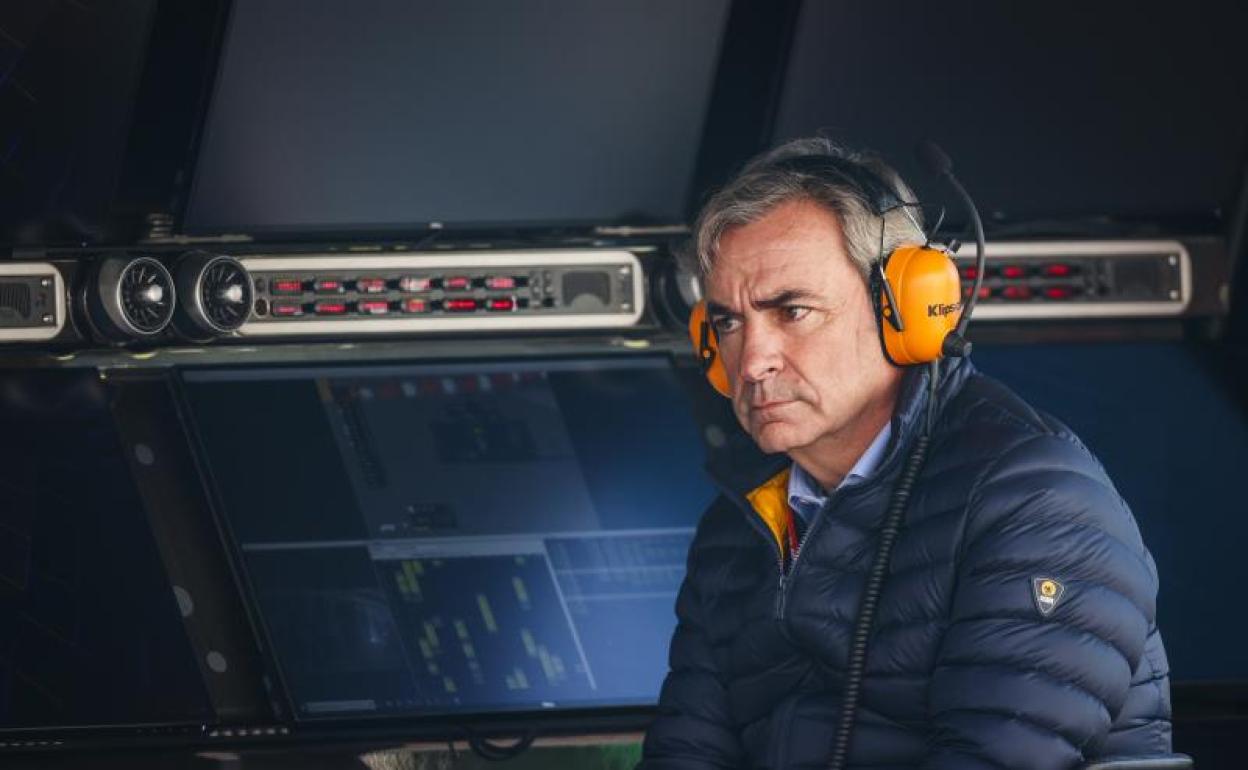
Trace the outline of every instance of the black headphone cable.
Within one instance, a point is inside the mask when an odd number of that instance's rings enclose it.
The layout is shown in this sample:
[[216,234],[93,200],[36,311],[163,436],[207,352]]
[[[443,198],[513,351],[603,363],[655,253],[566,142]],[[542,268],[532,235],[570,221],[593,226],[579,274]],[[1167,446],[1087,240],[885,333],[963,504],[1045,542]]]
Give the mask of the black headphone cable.
[[883,584],[888,572],[893,549],[902,524],[911,493],[925,463],[934,428],[939,371],[939,359],[929,363],[928,401],[926,407],[924,430],[914,444],[894,488],[879,535],[879,542],[861,598],[849,651],[842,705],[834,737],[834,747],[828,767],[832,770],[844,770],[862,691],[868,647]]

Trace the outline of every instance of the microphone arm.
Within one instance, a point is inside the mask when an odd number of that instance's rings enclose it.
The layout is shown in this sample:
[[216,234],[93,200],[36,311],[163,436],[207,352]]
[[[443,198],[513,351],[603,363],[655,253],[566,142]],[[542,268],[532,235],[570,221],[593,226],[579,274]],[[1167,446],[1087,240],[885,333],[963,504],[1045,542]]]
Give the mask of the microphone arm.
[[948,155],[933,141],[927,140],[918,145],[917,154],[921,162],[931,171],[949,182],[969,212],[975,232],[976,242],[976,276],[968,299],[965,304],[957,326],[953,334],[955,339],[947,339],[946,343],[952,348],[949,352],[955,355],[964,355],[969,353],[970,343],[963,337],[978,300],[985,273],[985,235],[982,221],[974,201],[952,171],[952,162]]
[[956,331],[959,336],[963,336],[978,300],[985,272],[985,234],[981,218],[971,197],[957,178],[949,171],[945,176],[960,196],[967,207],[975,230],[976,246],[976,275],[969,299],[961,315]]

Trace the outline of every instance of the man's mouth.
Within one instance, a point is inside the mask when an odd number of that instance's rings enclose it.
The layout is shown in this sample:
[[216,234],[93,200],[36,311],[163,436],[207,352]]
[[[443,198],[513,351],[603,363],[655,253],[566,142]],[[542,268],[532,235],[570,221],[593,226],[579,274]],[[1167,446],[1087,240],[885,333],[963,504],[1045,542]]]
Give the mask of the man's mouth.
[[755,412],[766,412],[772,410],[794,403],[792,400],[775,400],[757,404],[751,404],[750,409]]

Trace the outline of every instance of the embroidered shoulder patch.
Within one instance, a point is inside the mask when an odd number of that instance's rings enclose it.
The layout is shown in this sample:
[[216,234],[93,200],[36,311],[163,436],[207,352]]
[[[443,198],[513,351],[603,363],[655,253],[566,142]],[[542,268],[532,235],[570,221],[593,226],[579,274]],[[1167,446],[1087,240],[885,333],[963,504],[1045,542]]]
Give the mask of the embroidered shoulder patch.
[[1034,577],[1032,581],[1033,597],[1036,607],[1042,616],[1047,617],[1052,614],[1065,594],[1065,586],[1058,580],[1047,577]]

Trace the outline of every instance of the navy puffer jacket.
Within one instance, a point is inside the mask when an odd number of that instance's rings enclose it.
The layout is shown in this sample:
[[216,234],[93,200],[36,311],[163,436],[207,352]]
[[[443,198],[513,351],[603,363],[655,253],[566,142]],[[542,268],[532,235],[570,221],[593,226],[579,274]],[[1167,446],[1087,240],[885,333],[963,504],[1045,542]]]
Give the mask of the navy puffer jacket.
[[[1098,462],[1068,429],[963,361],[947,365],[937,393],[938,415],[929,457],[915,487],[881,597],[849,760],[853,768],[1072,768],[1095,756],[1167,753],[1171,746],[1168,665],[1155,621],[1156,570],[1131,514]],[[849,638],[891,490],[924,419],[927,371],[907,372],[893,423],[892,441],[872,479],[836,493],[812,521],[797,558],[782,585],[777,539],[744,496],[788,465],[786,456],[771,457],[770,466],[720,479],[724,492],[704,515],[691,548],[658,716],[646,734],[642,770],[733,768],[821,768],[829,758],[840,705]],[[1052,611],[1041,613],[1039,579],[1062,586]]]

